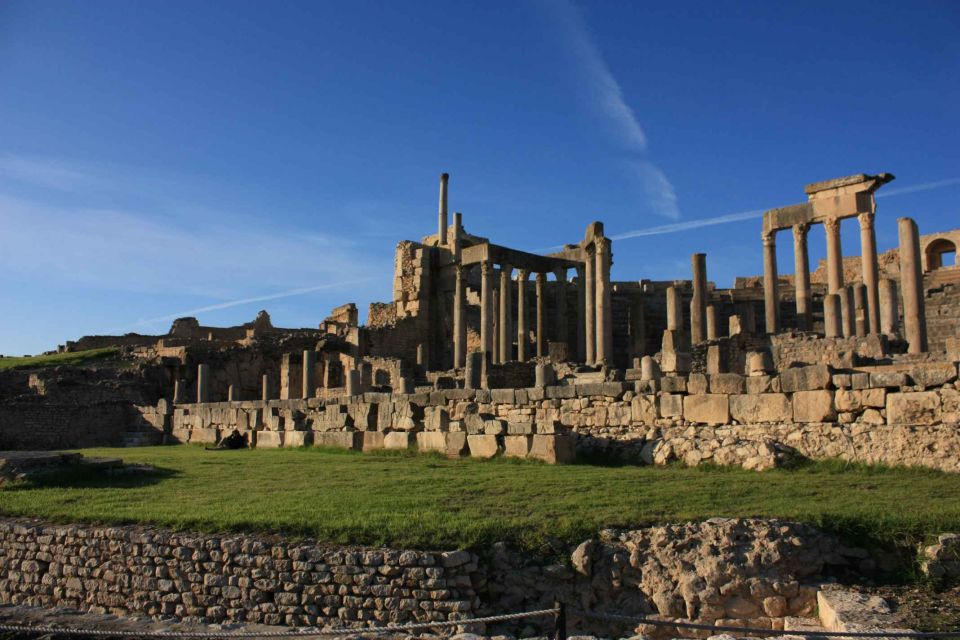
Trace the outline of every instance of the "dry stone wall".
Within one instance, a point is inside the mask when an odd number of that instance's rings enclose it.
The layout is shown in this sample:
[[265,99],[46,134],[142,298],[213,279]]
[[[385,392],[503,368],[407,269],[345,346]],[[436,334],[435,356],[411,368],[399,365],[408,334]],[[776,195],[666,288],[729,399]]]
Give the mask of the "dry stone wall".
[[553,462],[571,461],[574,451],[636,457],[658,465],[677,459],[692,465],[707,462],[758,469],[773,467],[796,454],[814,458],[838,457],[867,462],[926,466],[960,472],[960,401],[956,365],[940,363],[916,363],[906,371],[893,367],[876,367],[872,370],[837,374],[826,364],[788,369],[779,375],[695,374],[632,382],[610,381],[512,389],[450,389],[410,394],[368,393],[356,396],[306,400],[179,405],[173,410],[171,436],[180,442],[212,442],[236,428],[258,447],[320,445],[362,449],[414,447],[453,455],[534,457]]

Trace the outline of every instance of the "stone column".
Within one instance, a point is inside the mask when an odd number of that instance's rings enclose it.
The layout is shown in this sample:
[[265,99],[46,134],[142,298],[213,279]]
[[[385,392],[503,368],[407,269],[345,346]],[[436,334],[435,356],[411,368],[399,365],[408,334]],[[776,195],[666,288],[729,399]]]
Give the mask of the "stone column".
[[454,368],[461,368],[465,367],[466,349],[466,330],[465,313],[466,309],[464,275],[464,267],[458,262],[455,266],[455,285],[453,313]]
[[596,360],[596,307],[595,284],[595,254],[591,246],[585,249],[586,254],[585,269],[585,364],[593,364]]
[[690,333],[692,344],[703,342],[706,338],[706,330],[707,284],[706,255],[702,253],[692,254],[691,261],[693,289],[693,295],[691,303],[691,329]]
[[301,398],[305,399],[314,397],[315,391],[314,373],[316,361],[316,351],[312,349],[303,351],[302,366],[302,391]]
[[842,335],[845,337],[850,337],[855,335],[855,314],[852,291],[849,286],[843,286],[835,292],[839,296],[840,302]]
[[867,287],[863,284],[859,283],[851,285],[854,313],[854,325],[855,335],[859,337],[863,337],[867,335],[869,327],[867,317]]
[[809,223],[801,223],[793,226],[795,273],[795,286],[796,312],[798,328],[803,331],[810,331],[812,327],[810,306],[811,294],[809,264],[807,235],[809,230]]
[[880,309],[881,333],[890,336],[898,335],[899,315],[899,308],[896,284],[894,280],[885,278],[879,281],[879,299]]
[[501,362],[506,362],[512,360],[512,344],[513,340],[511,304],[511,286],[512,266],[505,264],[501,266],[499,301],[499,349]]
[[762,233],[764,266],[764,293],[766,333],[776,333],[779,329],[779,305],[777,264],[775,238],[775,230]]
[[613,356],[613,338],[611,288],[610,276],[611,258],[611,241],[605,237],[599,237],[595,239],[596,253],[596,321],[597,347],[595,357],[597,363],[611,364]]
[[518,269],[517,322],[517,353],[518,361],[525,362],[527,357],[527,320],[526,297],[526,286],[529,274],[528,269]]
[[173,404],[180,404],[186,402],[185,393],[185,380],[179,379],[179,378],[174,381]]
[[500,297],[498,284],[500,279],[496,276],[496,269],[492,279],[492,344],[491,363],[496,364],[502,363],[500,352],[500,341],[499,337],[501,332],[500,322],[499,303]]
[[228,385],[227,400],[229,402],[234,402],[240,400],[238,388],[235,384]]
[[492,281],[492,265],[487,259],[481,263],[481,351],[487,354],[483,357],[489,357],[492,352],[493,336]]
[[680,297],[675,287],[671,286],[666,288],[666,300],[667,330],[680,332],[683,322],[683,317]]
[[545,308],[544,287],[547,276],[543,273],[537,273],[535,277],[536,285],[536,354],[538,358],[546,356],[545,312]]
[[866,288],[866,303],[865,310],[869,333],[880,333],[879,287],[878,289],[879,272],[874,222],[875,214],[869,213],[863,213],[858,216],[861,234],[861,258],[863,282]]
[[908,353],[920,353],[928,351],[926,329],[924,296],[920,255],[918,227],[912,218],[898,218],[900,274],[901,278],[900,287],[903,300],[903,314],[904,336],[908,343]]
[[448,183],[449,175],[443,172],[440,177],[439,211],[438,230],[438,246],[447,246],[448,211],[447,207],[448,197]]
[[586,295],[585,268],[581,266],[576,267],[577,279],[577,331],[576,358],[578,362],[586,362]]
[[831,338],[835,338],[842,335],[841,321],[840,298],[838,294],[827,294],[824,298],[824,324],[826,337]]
[[840,219],[831,218],[824,221],[823,224],[826,234],[827,265],[828,285],[828,293],[837,293],[843,286],[844,279],[843,274],[843,263],[840,230]]
[[360,371],[356,369],[351,369],[347,371],[345,385],[346,383],[346,395],[351,396],[361,395],[362,391],[360,381]]
[[461,253],[462,218],[462,212],[455,212],[454,217],[452,251],[454,260],[458,262],[460,261]]
[[555,303],[556,307],[555,312],[555,328],[557,341],[561,342],[569,346],[567,316],[566,290],[567,282],[567,272],[566,268],[559,268],[554,271],[556,279]]
[[202,403],[209,402],[210,367],[206,364],[199,364],[197,370],[197,402]]
[[714,340],[718,338],[718,323],[717,310],[714,305],[708,305],[706,308],[706,340]]
[[271,382],[269,374],[262,374],[261,393],[261,398],[264,403],[270,400],[272,395]]

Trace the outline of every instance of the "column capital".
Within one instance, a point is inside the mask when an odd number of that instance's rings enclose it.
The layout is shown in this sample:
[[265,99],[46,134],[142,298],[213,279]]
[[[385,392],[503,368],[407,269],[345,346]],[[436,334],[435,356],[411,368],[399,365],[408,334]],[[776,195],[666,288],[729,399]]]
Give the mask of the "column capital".
[[761,235],[763,246],[775,247],[775,239],[776,231],[771,230],[769,231],[763,231]]
[[535,277],[538,284],[543,284],[546,280],[546,274],[542,272],[537,272]]
[[806,241],[807,235],[809,231],[810,227],[810,222],[803,222],[793,225],[792,229],[794,238],[797,241]]
[[836,218],[826,218],[822,223],[828,232],[833,233],[838,231],[840,227],[840,219]]
[[874,224],[875,214],[873,213],[866,212],[858,214],[858,221],[862,230],[867,229],[872,229]]
[[609,239],[603,236],[601,236],[594,239],[595,251],[601,253],[605,253],[610,251],[611,243]]
[[527,281],[529,277],[529,270],[524,268],[517,269],[518,277],[518,281]]
[[481,271],[481,275],[487,276],[491,275],[493,271],[493,265],[489,260],[485,260],[480,263]]

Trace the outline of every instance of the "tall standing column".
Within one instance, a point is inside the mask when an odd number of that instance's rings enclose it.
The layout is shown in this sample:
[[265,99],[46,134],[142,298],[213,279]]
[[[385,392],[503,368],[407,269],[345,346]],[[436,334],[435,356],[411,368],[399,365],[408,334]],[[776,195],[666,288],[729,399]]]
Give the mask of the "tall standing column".
[[457,212],[454,214],[453,235],[451,250],[455,261],[459,262],[461,256],[462,216],[462,212]]
[[546,274],[538,272],[535,277],[536,285],[536,354],[538,358],[544,357],[546,354],[545,314],[545,308],[544,287],[546,279]]
[[903,300],[903,321],[905,337],[908,343],[908,353],[922,353],[928,350],[926,330],[925,311],[918,229],[914,220],[910,218],[898,218],[901,293]]
[[823,304],[824,306],[824,330],[826,338],[836,338],[842,335],[841,319],[840,298],[838,294],[827,294],[824,298]]
[[610,275],[611,259],[611,241],[605,237],[597,237],[594,242],[596,249],[596,266],[595,270],[596,284],[596,328],[597,336],[596,363],[611,364],[613,355],[612,308]]
[[827,265],[828,285],[828,293],[837,293],[843,286],[844,281],[843,274],[843,265],[840,230],[840,219],[830,218],[823,222],[826,235]]
[[576,356],[578,362],[586,362],[586,287],[585,268],[581,266],[576,267],[577,279],[577,331]]
[[484,353],[484,358],[490,357],[492,352],[493,336],[492,281],[492,266],[489,260],[484,260],[481,264],[481,349]]
[[448,199],[448,183],[449,175],[443,172],[440,177],[439,209],[438,232],[438,246],[447,246],[448,211],[447,207]]
[[708,305],[706,309],[706,340],[714,340],[718,338],[718,321],[717,310],[714,305]]
[[466,361],[466,331],[465,314],[466,308],[464,278],[464,270],[462,264],[456,263],[455,268],[456,276],[453,309],[453,316],[454,368],[464,368]]
[[302,384],[302,389],[301,398],[312,398],[315,394],[314,372],[316,363],[316,351],[312,349],[303,351],[302,366],[302,374],[301,378]]
[[863,213],[858,216],[861,234],[861,254],[863,282],[866,287],[866,305],[865,309],[869,333],[875,334],[880,332],[879,290],[878,286],[879,272],[874,221],[874,213]]
[[586,255],[585,270],[585,364],[593,364],[596,360],[596,308],[595,285],[595,255],[591,246],[585,249]]
[[518,290],[517,301],[517,337],[518,341],[517,350],[518,361],[522,362],[526,362],[527,333],[526,285],[529,274],[527,269],[518,269],[518,281],[517,286]]
[[797,323],[800,330],[810,331],[812,327],[810,302],[811,293],[807,235],[809,230],[809,223],[801,223],[793,226],[795,273],[795,290]]
[[204,403],[209,401],[209,387],[210,369],[208,364],[199,364],[197,370],[197,403]]
[[494,364],[501,364],[504,360],[501,359],[500,350],[500,341],[499,337],[501,332],[499,306],[500,297],[498,284],[499,278],[494,270],[491,283],[492,291],[492,351],[491,362]]
[[511,287],[512,265],[505,264],[501,266],[499,308],[499,349],[501,362],[506,362],[512,360],[512,342],[513,338],[512,327],[512,316],[511,309],[512,305],[510,293]]
[[898,334],[899,316],[899,307],[896,284],[894,280],[885,278],[879,281],[879,297],[881,316],[881,333],[890,336]]
[[693,293],[691,304],[691,341],[695,344],[706,340],[706,328],[707,286],[706,255],[702,253],[695,253],[691,258]]
[[567,316],[566,287],[567,273],[566,268],[559,268],[555,270],[556,283],[555,300],[555,325],[556,339],[561,342],[569,346]]
[[665,291],[666,302],[667,330],[674,331],[681,331],[683,320],[681,301],[679,294],[674,286],[669,286]]
[[762,233],[764,266],[764,296],[766,333],[776,333],[779,329],[779,305],[777,264],[775,238],[775,230]]
[[262,374],[262,387],[261,391],[262,401],[265,402],[270,401],[272,393],[271,384],[271,380],[269,374]]

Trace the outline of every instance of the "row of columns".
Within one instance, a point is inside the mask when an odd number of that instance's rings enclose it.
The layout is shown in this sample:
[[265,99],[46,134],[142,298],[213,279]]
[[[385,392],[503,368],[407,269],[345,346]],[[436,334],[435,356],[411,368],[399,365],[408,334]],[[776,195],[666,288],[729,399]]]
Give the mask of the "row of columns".
[[[844,286],[843,263],[839,218],[831,218],[824,221],[827,255],[827,298],[824,303],[825,331],[828,336],[847,336],[896,332],[896,304],[883,304],[882,297],[895,302],[895,284],[880,281],[875,228],[875,213],[862,213],[857,216],[860,230],[862,285]],[[909,218],[902,218],[898,220],[901,270],[901,285],[904,307],[904,331],[911,352],[921,352],[927,349],[918,230],[915,221]],[[811,291],[807,237],[809,222],[793,225],[797,322],[801,330],[811,330]],[[762,235],[763,246],[766,331],[771,334],[780,330],[778,283],[775,236],[776,230],[767,230]]]
[[[494,266],[489,260],[480,263],[481,276],[480,351],[490,352],[494,362],[504,363],[511,358],[514,334],[517,338],[517,359],[524,363],[530,356],[545,357],[547,352],[546,273],[535,273],[535,351],[528,354],[527,285],[530,274],[529,269],[517,269],[516,313],[510,295],[512,267],[504,263],[500,269],[498,293],[494,291]],[[607,238],[597,238],[595,251],[591,252],[583,268],[578,267],[578,355],[590,364],[608,362],[612,359],[613,334],[610,273],[611,255]],[[466,275],[464,266],[456,264],[453,309],[453,342],[454,366],[461,369],[466,363]],[[566,268],[558,268],[556,274],[554,328],[558,337],[565,342],[568,334],[566,287]],[[517,333],[512,332],[515,318]]]

